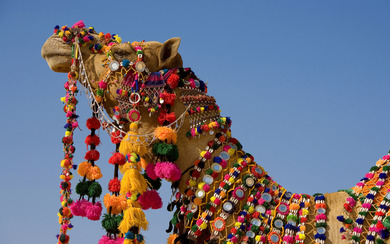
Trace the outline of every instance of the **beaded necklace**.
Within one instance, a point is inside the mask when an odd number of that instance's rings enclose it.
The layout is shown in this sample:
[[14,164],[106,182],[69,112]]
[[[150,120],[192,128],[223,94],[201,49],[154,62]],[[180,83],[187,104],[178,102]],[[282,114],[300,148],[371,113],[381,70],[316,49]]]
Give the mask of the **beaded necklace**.
[[299,216],[299,224],[297,229],[297,233],[295,237],[295,243],[304,243],[305,238],[306,240],[305,230],[306,232],[306,227],[307,217],[309,214],[310,200],[310,196],[306,194],[301,194],[301,198]]
[[327,228],[326,220],[327,216],[326,215],[326,209],[325,196],[321,194],[317,194],[319,195],[315,195],[315,207],[317,211],[316,214],[315,218],[316,224],[316,233],[314,237],[316,242],[316,243],[323,244],[325,243],[326,237],[325,232],[326,234],[326,226]]
[[61,98],[61,102],[65,103],[64,110],[67,118],[65,128],[66,130],[65,135],[62,139],[63,146],[64,158],[61,162],[62,171],[60,178],[62,181],[60,185],[61,191],[60,190],[61,195],[60,200],[62,206],[60,209],[58,214],[59,218],[59,224],[61,225],[60,232],[57,236],[58,244],[62,244],[69,243],[69,236],[66,231],[74,227],[73,226],[70,220],[73,216],[70,207],[74,201],[70,198],[71,192],[71,185],[70,181],[73,177],[70,169],[75,169],[78,167],[73,162],[73,153],[75,152],[75,148],[73,145],[73,132],[78,126],[76,111],[76,105],[78,102],[75,96],[78,92],[77,86],[77,80],[78,74],[76,70],[77,50],[75,54],[76,45],[72,45],[72,59],[71,72],[68,73],[68,80],[65,84],[64,87],[66,91],[66,96]]

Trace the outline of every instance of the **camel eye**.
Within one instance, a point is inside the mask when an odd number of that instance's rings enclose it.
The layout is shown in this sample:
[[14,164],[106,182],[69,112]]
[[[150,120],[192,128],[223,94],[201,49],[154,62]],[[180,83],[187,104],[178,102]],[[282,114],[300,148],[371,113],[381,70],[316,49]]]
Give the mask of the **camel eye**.
[[121,49],[113,51],[113,55],[116,60],[120,62],[129,57],[131,53],[128,51]]

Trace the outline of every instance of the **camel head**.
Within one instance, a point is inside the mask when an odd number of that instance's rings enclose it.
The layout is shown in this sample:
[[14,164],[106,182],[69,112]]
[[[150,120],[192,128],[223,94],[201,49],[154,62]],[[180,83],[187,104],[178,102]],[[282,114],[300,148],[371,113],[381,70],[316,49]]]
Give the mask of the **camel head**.
[[[50,68],[56,72],[66,73],[70,71],[72,55],[72,44],[75,40],[75,35],[81,32],[85,32],[83,40],[80,40],[81,44],[81,51],[85,60],[95,60],[94,66],[99,68],[99,63],[107,51],[111,51],[115,59],[120,62],[124,60],[137,60],[137,52],[130,43],[121,43],[120,38],[116,35],[105,34],[104,35],[96,33],[91,27],[88,31],[77,27],[84,27],[82,26],[75,26],[75,28],[69,28],[65,26],[60,29],[56,28],[54,34],[46,40],[42,48],[41,53],[42,57],[46,60]],[[170,39],[163,43],[152,41],[143,43],[143,60],[151,73],[164,69],[181,68],[183,64],[182,59],[178,51],[181,39],[177,37]],[[97,73],[101,69],[96,69]]]

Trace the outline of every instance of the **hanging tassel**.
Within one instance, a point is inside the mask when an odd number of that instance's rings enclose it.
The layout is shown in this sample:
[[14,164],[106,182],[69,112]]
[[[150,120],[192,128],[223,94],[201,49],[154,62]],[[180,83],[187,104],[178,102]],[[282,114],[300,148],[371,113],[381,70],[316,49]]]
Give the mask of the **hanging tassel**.
[[147,153],[147,148],[145,144],[145,138],[140,136],[137,136],[138,124],[139,123],[134,122],[130,124],[130,129],[128,133],[123,139],[120,144],[119,152],[125,155],[129,153],[136,153],[142,157],[143,156]]
[[123,234],[127,233],[130,228],[134,226],[138,226],[136,227],[141,228],[146,231],[148,228],[148,221],[147,221],[144,213],[140,208],[130,207],[124,212],[124,214],[123,219],[120,224],[118,228],[122,234]]
[[138,169],[138,165],[135,163],[129,163],[130,166],[129,169],[125,172],[121,181],[121,185],[120,194],[124,195],[129,192],[133,192],[136,191],[141,194],[145,192],[148,186],[144,178],[140,173]]

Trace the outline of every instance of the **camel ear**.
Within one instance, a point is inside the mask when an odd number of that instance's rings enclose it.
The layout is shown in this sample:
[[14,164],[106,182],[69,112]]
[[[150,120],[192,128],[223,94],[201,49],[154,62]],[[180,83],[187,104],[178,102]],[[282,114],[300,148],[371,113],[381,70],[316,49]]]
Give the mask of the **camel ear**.
[[166,41],[161,48],[159,55],[160,63],[161,64],[165,66],[167,64],[171,62],[173,58],[175,58],[178,54],[178,50],[181,40],[182,39],[178,37],[174,37]]

